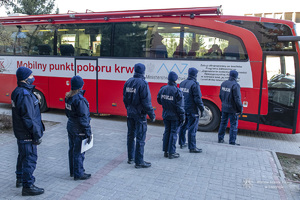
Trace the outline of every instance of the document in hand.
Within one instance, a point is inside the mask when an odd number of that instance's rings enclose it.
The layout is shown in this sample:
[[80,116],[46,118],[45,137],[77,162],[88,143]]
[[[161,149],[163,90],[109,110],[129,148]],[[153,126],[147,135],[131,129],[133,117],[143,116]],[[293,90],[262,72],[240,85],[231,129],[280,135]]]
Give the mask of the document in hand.
[[89,144],[87,143],[88,139],[89,138],[87,138],[83,140],[82,139],[81,152],[82,153],[88,150],[93,147],[93,138],[94,138],[92,134],[92,139],[90,143]]

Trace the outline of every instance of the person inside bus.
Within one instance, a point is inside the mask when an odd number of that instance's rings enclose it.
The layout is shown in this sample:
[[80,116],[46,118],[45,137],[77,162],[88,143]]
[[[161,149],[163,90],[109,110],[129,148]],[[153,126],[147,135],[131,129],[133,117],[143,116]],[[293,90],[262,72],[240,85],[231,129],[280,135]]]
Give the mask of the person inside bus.
[[156,33],[152,34],[150,42],[151,46],[150,51],[150,57],[153,58],[168,58],[168,55],[166,46],[162,43],[163,38],[158,32],[154,32]]
[[178,75],[175,72],[171,71],[168,76],[168,85],[162,86],[157,96],[157,102],[163,107],[163,111],[162,115],[165,129],[163,136],[163,145],[164,157],[168,157],[170,159],[176,158],[180,157],[179,153],[176,153],[177,134],[179,126],[183,123],[185,119],[185,115],[183,97],[182,91],[177,87],[176,80],[178,79]]
[[192,49],[188,52],[187,57],[190,58],[195,58],[196,56],[196,51],[200,50],[199,49],[199,43],[197,42],[193,42],[191,48]]
[[243,106],[241,101],[241,97],[240,86],[237,82],[238,74],[239,73],[235,70],[231,70],[229,75],[230,75],[229,79],[225,81],[221,84],[220,90],[219,97],[222,103],[222,115],[219,129],[218,134],[218,143],[224,143],[224,141],[225,131],[228,124],[228,119],[230,119],[229,143],[229,144],[234,145],[241,145],[236,143],[236,140],[238,129],[237,130],[238,124],[238,117],[243,111]]
[[37,161],[37,145],[41,144],[42,140],[43,133],[45,129],[44,125],[41,119],[41,115],[38,98],[34,95],[33,91],[36,86],[32,85],[35,79],[34,78],[31,70],[23,66],[18,68],[16,72],[18,86],[14,90],[11,95],[12,105],[12,114],[13,128],[14,134],[17,139],[18,149],[18,156],[16,170],[16,179],[17,177],[16,186],[17,188],[23,186],[22,192],[22,196],[30,196],[39,195],[44,193],[44,188],[39,188],[34,185],[35,179],[33,173],[36,167]]
[[204,55],[213,56],[221,56],[222,55],[222,51],[218,45],[217,44],[213,44],[212,47],[207,51],[209,52]]
[[233,45],[231,44],[227,46],[224,50],[224,55],[225,59],[230,60],[236,60],[240,58],[239,47],[237,45]]
[[88,138],[87,142],[88,144],[92,141],[92,136],[90,123],[91,117],[90,119],[89,105],[88,101],[84,97],[85,90],[82,90],[84,83],[83,79],[79,76],[74,76],[71,80],[71,90],[66,93],[65,102],[65,112],[68,119],[67,126],[68,137],[69,143],[69,152],[68,150],[70,176],[75,178],[73,180],[83,180],[91,178],[91,174],[87,174],[84,169],[83,164],[85,157],[85,152],[81,153],[81,145],[83,139]]
[[[123,100],[125,107],[127,110],[127,125],[128,129],[127,138],[128,164],[133,164],[135,161],[135,168],[146,168],[151,167],[151,163],[144,161],[144,149],[147,127],[147,121],[146,116],[148,115],[153,123],[155,120],[155,115],[154,110],[152,106],[151,100],[151,96],[148,84],[144,77],[145,73],[145,65],[140,63],[136,63],[134,67],[134,74],[132,78],[128,79],[124,85],[123,92]],[[134,142],[136,137],[136,143]]]
[[179,134],[179,142],[180,148],[183,148],[187,146],[186,142],[186,138],[185,136],[187,128],[188,130],[188,146],[190,153],[201,153],[202,149],[197,148],[196,145],[196,134],[198,127],[199,115],[199,111],[200,109],[201,117],[203,117],[204,111],[204,107],[202,99],[202,96],[199,83],[197,82],[197,78],[198,70],[195,68],[189,68],[188,73],[188,78],[180,83],[180,88],[183,92],[184,100],[184,107],[186,115],[186,119],[184,124],[180,127]]
[[60,48],[61,56],[74,56],[75,49],[74,48],[72,44],[64,44],[60,45]]
[[184,48],[181,50],[180,51],[180,46],[179,44],[176,48],[175,52],[173,54],[173,58],[185,58],[187,55],[187,53],[185,49]]

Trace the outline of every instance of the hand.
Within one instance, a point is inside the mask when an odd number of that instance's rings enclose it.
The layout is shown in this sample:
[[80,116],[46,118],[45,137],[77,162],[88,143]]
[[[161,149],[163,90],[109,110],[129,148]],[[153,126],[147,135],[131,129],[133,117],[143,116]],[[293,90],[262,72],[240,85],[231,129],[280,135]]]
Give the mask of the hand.
[[93,138],[92,133],[89,137],[88,135],[88,138],[87,142],[89,145],[92,140],[92,136]]
[[39,140],[33,141],[34,146],[35,145],[40,145],[42,143],[42,139],[37,139]]

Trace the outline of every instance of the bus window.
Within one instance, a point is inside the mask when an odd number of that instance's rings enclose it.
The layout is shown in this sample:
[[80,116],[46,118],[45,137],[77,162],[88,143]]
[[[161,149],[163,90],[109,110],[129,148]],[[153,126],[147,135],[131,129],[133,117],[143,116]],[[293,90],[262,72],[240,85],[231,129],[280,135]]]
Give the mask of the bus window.
[[53,43],[54,33],[50,25],[23,25],[21,26],[17,26],[18,28],[17,36],[16,41],[16,46],[15,55],[53,55],[52,51],[53,49]]
[[266,59],[267,74],[269,93],[269,101],[273,102],[278,103],[285,106],[292,107],[294,106],[295,81],[295,70],[294,57],[290,56],[267,56]]
[[131,22],[129,23],[119,23],[115,25],[113,49],[113,56],[120,57],[138,57],[161,58],[199,59],[228,60],[244,60],[249,59],[243,45],[239,39],[231,35],[216,31],[197,27],[185,26],[179,26],[174,24],[150,22]]
[[14,43],[16,38],[16,34],[18,30],[16,26],[1,26],[0,24],[0,55],[13,55],[14,53]]
[[128,23],[119,23],[115,25],[113,49],[114,49],[114,53],[113,56],[116,57],[145,57],[146,38],[147,34],[147,24],[143,23],[135,22],[132,22]]
[[54,33],[53,32],[50,25],[24,25],[20,26],[11,26],[5,27],[5,30],[1,34],[1,41],[3,44],[0,48],[1,54],[10,55],[10,54],[17,55],[52,55]]
[[250,21],[234,20],[230,20],[226,22],[226,23],[245,28],[249,30],[255,34],[260,44],[263,51],[296,51],[295,45],[291,42],[278,42],[277,37],[278,36],[291,36],[293,35],[291,30],[287,25],[283,24],[276,23],[262,22]]
[[244,47],[240,40],[239,40],[233,36],[224,33],[202,28],[192,27],[184,27],[184,38],[183,51],[187,50],[187,59],[199,59],[228,60],[246,60],[248,57]]
[[57,36],[58,40],[57,44],[59,55],[64,56],[110,56],[111,25],[109,24],[69,24],[67,25],[61,25],[57,30]]

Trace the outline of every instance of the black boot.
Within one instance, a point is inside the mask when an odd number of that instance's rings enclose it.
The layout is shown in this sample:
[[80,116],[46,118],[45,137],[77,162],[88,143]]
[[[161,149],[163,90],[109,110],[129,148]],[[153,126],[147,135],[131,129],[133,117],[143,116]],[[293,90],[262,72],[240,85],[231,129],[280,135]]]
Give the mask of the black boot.
[[74,177],[74,180],[85,180],[90,178],[91,176],[91,174],[87,174],[85,173],[80,177]]
[[129,164],[133,164],[134,163],[134,159],[128,159],[127,163]]
[[201,153],[202,151],[202,149],[194,148],[196,149],[190,149],[190,153]]
[[168,158],[168,152],[166,150],[164,153],[164,157]]
[[22,196],[32,196],[39,195],[44,193],[44,189],[43,188],[39,188],[34,185],[29,186],[31,187],[23,187],[22,192]]
[[18,188],[22,187],[22,180],[21,179],[17,179],[16,182],[16,187]]
[[137,164],[136,163],[135,168],[147,168],[151,167],[151,163],[149,162],[144,161],[145,162],[141,164]]
[[180,157],[180,154],[175,152],[174,154],[169,154],[169,159],[178,158]]

